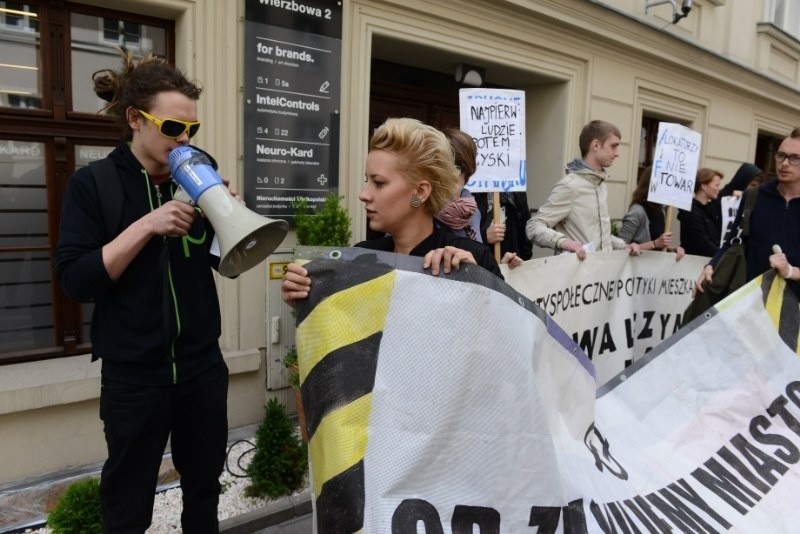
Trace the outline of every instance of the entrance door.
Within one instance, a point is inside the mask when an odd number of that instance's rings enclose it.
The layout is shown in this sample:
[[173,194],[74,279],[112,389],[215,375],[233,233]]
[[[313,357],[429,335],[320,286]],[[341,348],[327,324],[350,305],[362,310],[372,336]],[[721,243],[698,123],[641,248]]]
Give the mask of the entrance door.
[[440,129],[460,126],[458,92],[460,87],[451,76],[437,72],[411,67],[374,59],[371,68],[372,75],[370,97],[370,131],[373,131],[389,117],[412,117]]
[[[453,77],[437,72],[415,68],[374,59],[371,66],[370,117],[369,122],[370,134],[388,118],[412,117],[439,129],[452,127],[458,128],[460,123],[458,95],[459,84],[454,81]],[[367,239],[377,238],[383,235],[369,229],[368,224]]]

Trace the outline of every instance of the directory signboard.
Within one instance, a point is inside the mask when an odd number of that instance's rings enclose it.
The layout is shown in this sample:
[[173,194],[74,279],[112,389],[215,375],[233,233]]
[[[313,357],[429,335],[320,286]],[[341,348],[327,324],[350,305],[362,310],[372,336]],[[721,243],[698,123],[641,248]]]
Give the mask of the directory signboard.
[[265,216],[293,221],[294,203],[304,198],[312,208],[321,205],[329,193],[338,189],[339,112],[340,94],[342,10],[341,2],[327,0],[246,0],[245,8],[244,79],[244,197],[249,208]]

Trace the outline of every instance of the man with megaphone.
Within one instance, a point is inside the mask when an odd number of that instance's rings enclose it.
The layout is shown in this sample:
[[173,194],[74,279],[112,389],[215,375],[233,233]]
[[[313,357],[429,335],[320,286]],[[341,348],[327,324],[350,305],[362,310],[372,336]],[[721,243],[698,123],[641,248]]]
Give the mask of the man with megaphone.
[[[66,191],[55,258],[58,280],[69,295],[77,300],[95,302],[91,331],[94,358],[102,359],[100,407],[108,453],[101,475],[101,498],[105,532],[144,532],[150,524],[159,468],[167,440],[171,438],[172,460],[180,475],[183,494],[182,528],[184,533],[218,532],[217,511],[227,440],[227,402],[228,372],[218,341],[222,325],[213,273],[221,259],[210,252],[214,231],[212,219],[200,216],[192,204],[172,199],[178,186],[170,180],[169,155],[177,148],[187,146],[200,127],[196,103],[202,90],[175,68],[150,55],[137,63],[124,52],[122,71],[99,71],[93,76],[96,94],[109,102],[105,110],[125,127],[125,137],[102,166],[83,167],[70,178]],[[107,216],[107,205],[122,194],[121,213]],[[115,179],[118,183],[107,198],[102,194]],[[226,214],[218,220],[224,225]]]

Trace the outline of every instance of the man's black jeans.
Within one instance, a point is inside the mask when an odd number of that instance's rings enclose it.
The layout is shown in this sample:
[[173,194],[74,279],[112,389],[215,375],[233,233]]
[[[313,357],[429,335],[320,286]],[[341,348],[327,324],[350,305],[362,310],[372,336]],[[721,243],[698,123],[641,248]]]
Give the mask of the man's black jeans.
[[217,510],[220,491],[219,479],[224,465],[227,442],[227,405],[228,371],[224,361],[188,382],[169,386],[143,386],[126,384],[103,379],[100,403],[100,416],[103,421],[108,454],[101,476],[101,496],[105,533],[143,533],[150,526],[159,469],[166,444],[170,437],[173,463],[181,478],[183,497],[182,527],[185,534],[218,532]]

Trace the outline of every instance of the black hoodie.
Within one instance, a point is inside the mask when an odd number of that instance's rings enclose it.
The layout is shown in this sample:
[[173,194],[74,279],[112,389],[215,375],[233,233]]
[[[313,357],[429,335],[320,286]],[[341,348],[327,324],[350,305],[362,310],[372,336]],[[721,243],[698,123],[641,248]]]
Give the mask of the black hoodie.
[[[55,256],[56,276],[67,294],[80,302],[94,301],[91,334],[94,356],[103,359],[103,376],[116,381],[140,385],[164,385],[187,381],[222,361],[218,340],[221,331],[219,305],[212,270],[217,267],[219,259],[208,252],[214,231],[205,218],[196,217],[187,237],[152,237],[116,282],[111,280],[103,264],[102,253],[106,232],[98,192],[89,166],[78,170],[68,181]],[[175,185],[170,181],[154,187],[146,172],[130,150],[127,142],[123,142],[108,156],[114,163],[124,194],[121,230],[171,199]]]

